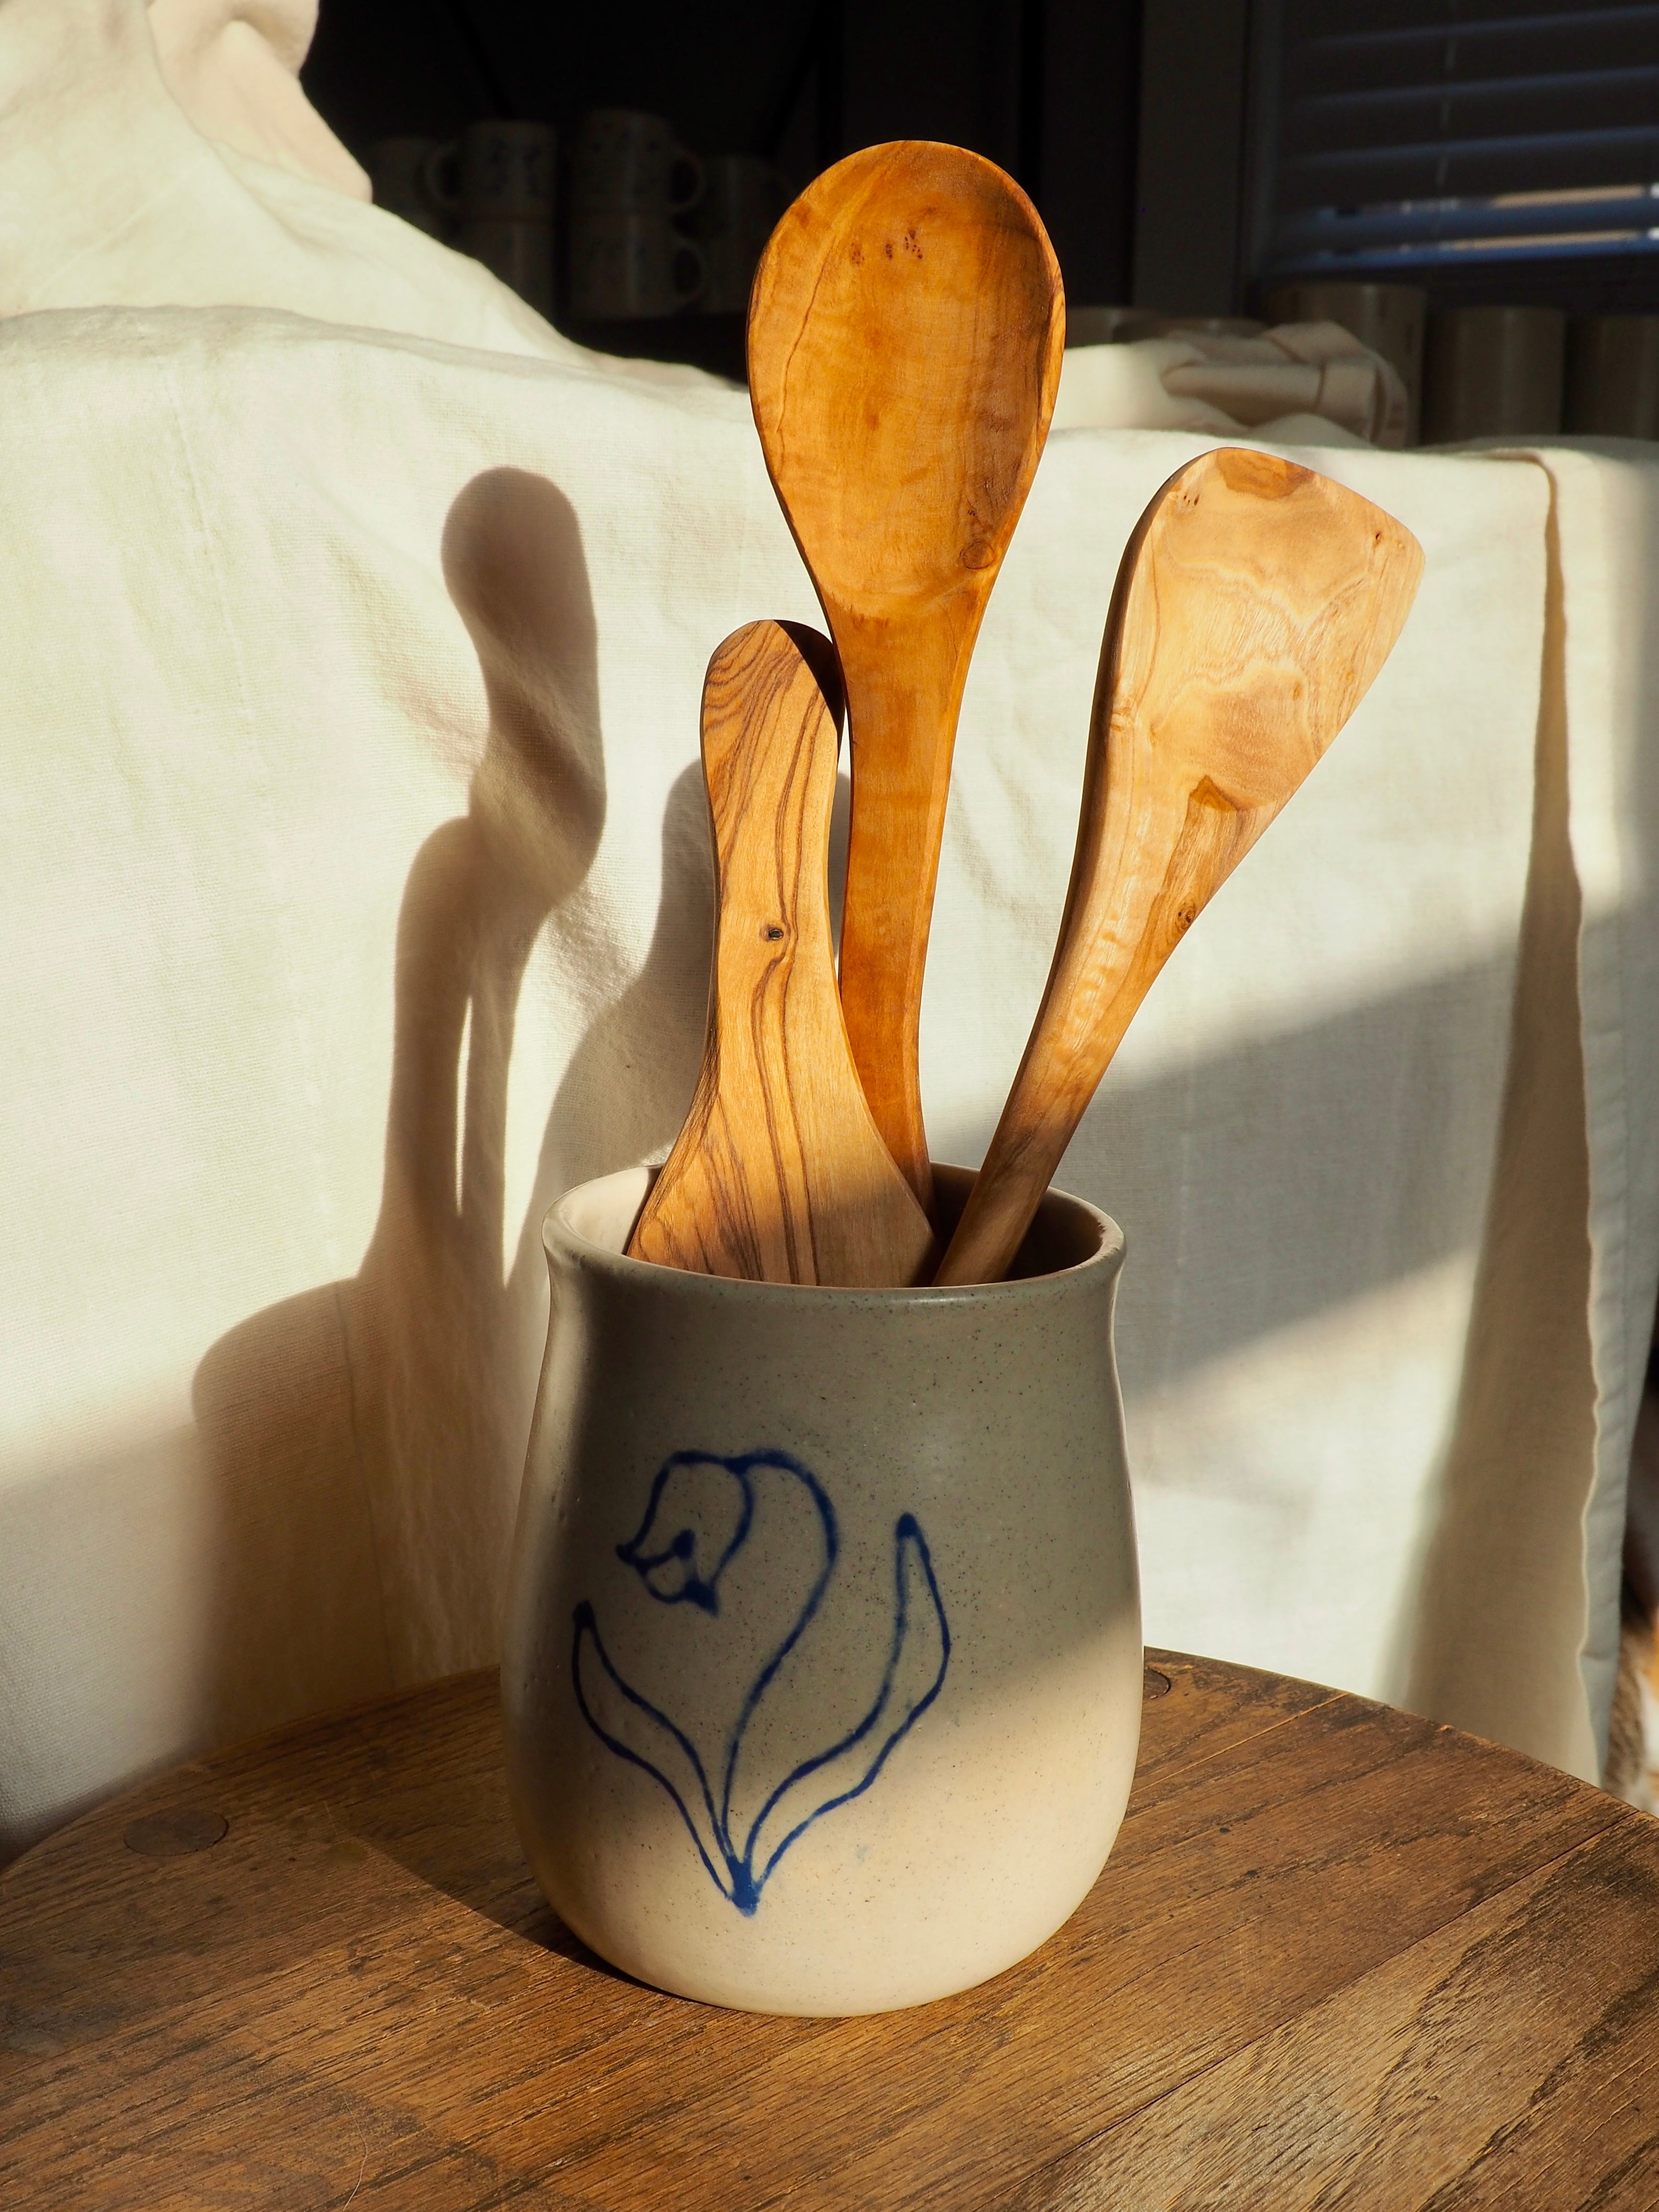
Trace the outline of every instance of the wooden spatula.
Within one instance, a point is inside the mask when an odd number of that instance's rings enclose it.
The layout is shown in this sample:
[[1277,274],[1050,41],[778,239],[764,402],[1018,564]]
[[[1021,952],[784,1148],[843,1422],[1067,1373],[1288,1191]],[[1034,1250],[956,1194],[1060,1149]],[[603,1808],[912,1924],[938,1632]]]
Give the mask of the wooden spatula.
[[1036,1021],[995,1134],[936,1279],[943,1285],[994,1280],[1003,1274],[1133,1015],[1183,933],[1321,757],[1382,665],[1409,611],[1423,564],[1420,547],[1402,526],[1352,491],[1289,461],[1249,450],[1220,449],[1178,471],[1152,501],[1125,552],[1103,638],[1074,864],[1056,951]]
[[916,1060],[921,987],[955,731],[969,661],[983,611],[1037,464],[1058,387],[1065,322],[1058,265],[1039,217],[1021,189],[988,161],[947,144],[904,141],[855,153],[821,174],[784,214],[757,270],[747,343],[753,409],[769,472],[837,645],[847,685],[852,761],[852,805],[841,951],[841,989],[852,1051],[876,1122],[915,1191],[930,1210],[932,1186]]
[[763,621],[739,629],[715,651],[704,684],[701,742],[713,817],[717,881],[717,942],[704,1060],[688,1118],[648,1197],[627,1249],[634,1256],[696,1272],[778,1283],[852,1286],[904,1285],[924,1279],[936,1252],[928,1221],[875,1127],[853,1064],[836,988],[828,902],[827,853],[842,704],[833,648],[817,631]]

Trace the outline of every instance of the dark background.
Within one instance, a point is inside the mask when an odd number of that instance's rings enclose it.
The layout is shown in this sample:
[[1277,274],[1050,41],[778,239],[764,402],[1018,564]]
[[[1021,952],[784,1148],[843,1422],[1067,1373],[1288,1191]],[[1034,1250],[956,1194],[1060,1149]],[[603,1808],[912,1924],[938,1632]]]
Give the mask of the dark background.
[[[1036,201],[1057,250],[1071,307],[1132,303],[1182,314],[1233,314],[1260,307],[1261,201],[1273,161],[1273,94],[1288,0],[323,0],[319,33],[303,76],[313,101],[359,159],[376,137],[406,133],[448,138],[473,119],[497,116],[552,122],[565,144],[586,109],[628,106],[665,115],[696,153],[750,152],[772,159],[796,190],[845,153],[893,137],[939,138],[981,151],[1018,178]],[[1556,304],[1575,313],[1659,309],[1659,251],[1502,259],[1462,255],[1397,274],[1427,288],[1432,307],[1486,300]],[[1349,30],[1400,17],[1455,27],[1465,15],[1535,16],[1550,34],[1528,64],[1543,70],[1577,52],[1573,12],[1597,18],[1595,0],[1324,0],[1324,15]],[[696,333],[721,318],[692,315],[577,333],[614,351],[658,350],[742,374],[741,329]],[[1659,71],[1644,69],[1618,94],[1659,127]],[[1534,86],[1561,129],[1572,124],[1575,77]],[[1533,182],[1526,141],[1514,140],[1516,183]],[[1441,137],[1462,127],[1442,117]]]
[[929,137],[965,145],[999,162],[1031,193],[1051,234],[1073,303],[1115,303],[1130,298],[1141,0],[323,0],[319,28],[303,78],[313,101],[358,159],[374,138],[404,132],[449,137],[471,119],[494,115],[552,122],[564,141],[586,109],[610,106],[642,108],[667,117],[697,153],[751,152],[774,158],[796,189],[845,152],[896,137]]

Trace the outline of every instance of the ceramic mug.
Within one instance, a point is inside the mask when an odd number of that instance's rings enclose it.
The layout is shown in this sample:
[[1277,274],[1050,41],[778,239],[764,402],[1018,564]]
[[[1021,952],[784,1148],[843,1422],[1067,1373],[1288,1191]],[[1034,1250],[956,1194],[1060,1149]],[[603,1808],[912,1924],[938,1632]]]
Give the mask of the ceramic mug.
[[483,217],[464,220],[453,239],[458,248],[481,262],[538,313],[550,319],[553,307],[553,230],[550,222],[501,218]]
[[1159,319],[1143,310],[1126,306],[1074,305],[1068,301],[1066,304],[1065,342],[1068,348],[1115,343],[1125,343],[1146,334],[1140,325]]
[[574,318],[584,321],[671,316],[702,297],[707,283],[707,266],[701,247],[677,230],[665,211],[579,206],[572,210],[569,240],[569,305]]
[[754,155],[731,154],[712,156],[705,162],[705,188],[692,223],[708,264],[708,284],[699,304],[704,313],[742,313],[747,309],[755,270],[766,245],[791,196],[787,182],[774,165]]
[[705,185],[702,164],[679,141],[667,120],[658,115],[626,109],[604,109],[588,112],[579,125],[572,149],[571,200],[574,207],[656,210],[670,216],[686,213],[702,197]]
[[438,205],[464,221],[530,221],[552,224],[556,185],[556,137],[551,125],[536,122],[491,119],[471,124],[459,140],[434,148],[425,163],[424,187]]
[[399,136],[380,139],[368,148],[366,161],[374,204],[436,238],[447,240],[451,234],[450,212],[433,195],[427,180],[429,164],[438,148],[438,142],[423,137]]
[[1569,336],[1565,422],[1570,434],[1659,440],[1659,315],[1618,314],[1582,318],[1574,322]]
[[1562,425],[1566,317],[1556,308],[1478,305],[1436,313],[1430,319],[1425,361],[1422,434],[1429,443],[1450,443],[1482,436],[1540,437],[1559,434]]
[[[509,1787],[521,1841],[547,1899],[582,1942],[629,1974],[692,1998],[764,2012],[837,2015],[912,2005],[973,1985],[1024,1958],[1068,1918],[1098,1876],[1121,1824],[1138,1749],[1142,1679],[1137,1570],[1110,1320],[1123,1241],[1115,1224],[1081,1200],[1050,1192],[1021,1253],[1025,1277],[983,1286],[860,1291],[756,1285],[659,1267],[623,1255],[650,1178],[641,1169],[577,1188],[546,1217],[552,1311],[513,1554],[502,1675]],[[970,1178],[939,1170],[945,1219],[960,1209]]]
[[556,183],[556,137],[552,127],[541,123],[494,119],[471,124],[459,139],[432,149],[422,167],[422,181],[427,194],[448,214],[459,217],[453,240],[459,249],[483,263],[538,313],[550,316],[553,302],[553,222]]

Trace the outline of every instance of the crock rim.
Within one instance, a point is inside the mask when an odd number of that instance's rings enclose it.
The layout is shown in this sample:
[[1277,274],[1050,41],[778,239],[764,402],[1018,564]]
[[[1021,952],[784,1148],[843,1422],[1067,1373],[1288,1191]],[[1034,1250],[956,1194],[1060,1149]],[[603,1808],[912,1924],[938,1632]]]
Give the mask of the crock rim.
[[[1101,1271],[1115,1277],[1126,1257],[1127,1239],[1117,1220],[1091,1202],[1051,1184],[1041,1205],[1059,1204],[1079,1212],[1098,1226],[1097,1248],[1070,1266],[1039,1274],[976,1284],[851,1286],[768,1283],[684,1270],[635,1257],[595,1242],[571,1224],[565,1211],[570,1202],[610,1182],[641,1172],[634,1166],[574,1184],[553,1200],[544,1215],[541,1241],[550,1260],[556,1254],[640,1285],[668,1278],[688,1296],[756,1301],[838,1300],[859,1305],[887,1304],[902,1310],[933,1310],[1061,1296],[1094,1287]],[[648,1180],[641,1194],[641,1205],[651,1188]]]

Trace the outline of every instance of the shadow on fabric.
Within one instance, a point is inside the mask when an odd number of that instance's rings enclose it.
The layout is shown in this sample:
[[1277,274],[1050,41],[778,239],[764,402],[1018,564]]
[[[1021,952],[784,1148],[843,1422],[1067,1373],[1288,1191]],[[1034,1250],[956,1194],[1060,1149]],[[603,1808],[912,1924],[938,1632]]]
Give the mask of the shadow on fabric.
[[1547,526],[1547,604],[1535,757],[1533,835],[1522,915],[1507,1079],[1454,1427],[1437,1479],[1412,1616],[1403,1621],[1395,1670],[1401,1704],[1481,1735],[1559,1747],[1580,1739],[1582,1772],[1597,1771],[1576,1664],[1540,1663],[1540,1652],[1574,1651],[1582,1638],[1585,1601],[1581,1525],[1595,1453],[1596,1390],[1590,1340],[1589,1160],[1577,973],[1583,905],[1570,836],[1564,586],[1554,495]]
[[[1619,1553],[1628,1472],[1636,1525],[1659,1521],[1644,1464],[1630,1467],[1648,1335],[1645,1301],[1629,1295],[1652,1280],[1646,1230],[1648,1136],[1628,1124],[1626,1099],[1650,1095],[1654,1027],[1642,949],[1653,944],[1659,883],[1659,750],[1633,731],[1618,832],[1627,842],[1626,906],[1587,915],[1575,868],[1569,800],[1569,632],[1558,489],[1553,483],[1534,826],[1503,1122],[1468,1339],[1462,1396],[1423,1552],[1416,1619],[1401,1625],[1398,1694],[1402,1704],[1520,1747],[1577,1741],[1574,1771],[1596,1779],[1602,1754],[1585,1709],[1606,1712],[1619,1661]],[[1624,558],[1651,602],[1659,567],[1659,521],[1644,501],[1638,537]],[[1588,1317],[1599,1311],[1606,1343],[1609,1311],[1634,1331],[1607,1373],[1596,1373]],[[1586,1049],[1594,1056],[1601,1117],[1598,1181],[1591,1182]],[[1615,704],[1652,695],[1653,623],[1632,625],[1649,665]],[[1636,470],[1607,485],[1601,522],[1607,532],[1639,481]],[[1608,440],[1598,448],[1603,459],[1632,461],[1640,452]],[[1539,1651],[1577,1650],[1577,1662],[1540,1664]],[[1601,1259],[1595,1264],[1586,1224],[1595,1220]]]
[[[416,853],[401,903],[397,938],[393,1050],[380,1212],[357,1277],[313,1289],[249,1318],[210,1347],[193,1378],[193,1407],[219,1502],[214,1632],[202,1671],[212,1686],[203,1732],[219,1741],[301,1713],[480,1663],[491,1656],[547,1307],[538,1222],[562,1182],[621,1164],[667,1139],[694,1080],[701,1024],[684,1013],[689,975],[708,975],[708,938],[688,945],[665,919],[699,903],[684,871],[709,874],[701,787],[677,793],[665,829],[663,920],[644,971],[580,1048],[560,1095],[514,1267],[502,1280],[508,1077],[520,991],[538,933],[584,884],[599,844],[607,808],[594,615],[578,518],[562,494],[540,476],[498,468],[469,482],[449,510],[442,545],[445,580],[477,649],[488,698],[489,733],[464,816],[441,824]],[[623,1079],[635,1058],[652,1059],[665,1079],[636,1099]],[[587,1140],[572,1151],[554,1133],[574,1125]]]

